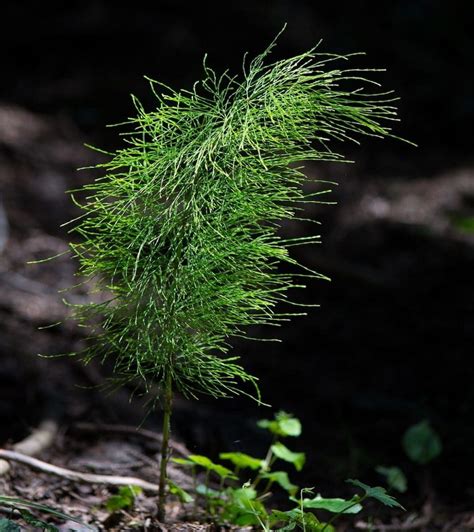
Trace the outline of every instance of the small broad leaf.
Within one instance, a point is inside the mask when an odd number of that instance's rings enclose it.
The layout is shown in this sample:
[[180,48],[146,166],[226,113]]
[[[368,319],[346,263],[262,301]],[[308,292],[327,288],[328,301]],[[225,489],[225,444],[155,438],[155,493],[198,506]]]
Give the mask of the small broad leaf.
[[302,429],[300,421],[292,415],[280,410],[275,416],[275,420],[261,420],[257,422],[258,426],[266,429],[278,436],[284,437],[289,436],[295,437],[300,436]]
[[211,467],[211,471],[215,472],[220,477],[224,479],[226,478],[237,479],[237,478],[233,472],[229,469],[219,464],[214,464],[212,468]]
[[286,446],[279,442],[278,442],[271,447],[273,453],[279,458],[285,461],[289,462],[293,464],[297,471],[301,471],[305,462],[305,454],[300,452],[293,452],[289,450]]
[[406,453],[410,459],[419,464],[423,465],[428,463],[438,456],[442,450],[442,444],[439,436],[430,425],[429,421],[425,420],[409,428],[404,435],[402,441],[403,446]]
[[6,518],[0,518],[0,532],[21,532],[21,528],[18,524],[13,521]]
[[405,475],[400,468],[396,467],[391,467],[377,466],[376,471],[385,477],[387,482],[388,487],[402,493],[406,492],[407,488],[407,480]]
[[242,526],[259,525],[261,521],[266,521],[268,516],[264,506],[260,501],[256,500],[257,495],[256,490],[250,487],[244,487],[228,491],[231,501],[225,508],[222,518],[234,524]]
[[236,525],[241,527],[256,526],[260,524],[260,520],[258,518],[258,511],[254,509],[242,512],[231,521]]
[[182,503],[190,503],[194,500],[192,496],[182,488],[170,480],[168,478],[168,484],[170,493],[177,496]]
[[232,497],[234,501],[246,503],[246,501],[256,499],[257,493],[255,489],[251,487],[244,487],[232,490]]
[[282,471],[278,471],[272,472],[262,474],[262,478],[267,479],[272,483],[275,482],[279,485],[291,495],[293,495],[298,491],[298,486],[292,484],[289,478],[287,473]]
[[231,470],[219,464],[215,463],[206,456],[198,455],[189,455],[187,460],[179,459],[175,459],[175,462],[184,465],[196,465],[200,466],[209,471],[215,472],[219,477],[223,478],[227,478],[238,479]]
[[212,469],[212,467],[217,464],[214,464],[208,457],[200,455],[190,455],[189,454],[188,459],[192,464],[198,465],[206,469]]
[[119,488],[117,495],[113,495],[108,498],[105,504],[107,510],[114,512],[123,509],[129,509],[133,508],[136,496],[142,492],[141,488],[134,486],[123,486]]
[[196,465],[195,463],[190,460],[182,458],[172,458],[171,461],[177,464],[185,466],[192,466]]
[[255,458],[251,456],[244,453],[238,452],[229,452],[225,453],[222,453],[218,456],[222,459],[231,461],[236,467],[240,469],[249,468],[255,470],[261,469],[264,464],[264,460]]
[[377,500],[383,504],[389,507],[398,507],[404,509],[404,508],[393,496],[389,495],[383,487],[371,487],[357,480],[349,479],[345,482],[347,482],[362,489],[365,493],[367,497],[373,498]]
[[350,500],[346,500],[341,498],[324,498],[319,495],[311,499],[303,499],[303,507],[309,509],[323,509],[334,513],[353,514],[359,513],[362,509],[362,505],[358,503],[358,498],[354,498]]
[[301,435],[302,430],[300,421],[296,418],[289,416],[285,416],[278,419],[280,431],[284,434],[281,434],[285,436],[290,436],[297,437]]

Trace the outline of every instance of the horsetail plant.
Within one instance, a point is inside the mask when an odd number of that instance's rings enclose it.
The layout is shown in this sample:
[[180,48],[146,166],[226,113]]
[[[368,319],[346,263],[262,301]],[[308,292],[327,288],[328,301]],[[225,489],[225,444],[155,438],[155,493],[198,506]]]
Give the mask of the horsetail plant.
[[[164,418],[159,487],[159,520],[165,518],[166,473],[173,391],[192,397],[202,393],[217,397],[230,397],[243,392],[259,398],[257,378],[247,373],[234,356],[229,356],[229,337],[246,337],[246,327],[255,324],[277,325],[300,313],[275,312],[275,304],[286,300],[288,288],[302,288],[305,278],[325,278],[290,256],[289,247],[318,242],[318,236],[285,239],[278,233],[282,219],[299,220],[304,203],[316,202],[327,186],[323,181],[319,192],[304,193],[302,185],[311,180],[303,171],[302,161],[345,161],[327,145],[330,141],[355,140],[355,135],[393,136],[385,121],[397,119],[393,99],[385,94],[369,94],[362,88],[368,84],[360,70],[327,69],[334,60],[347,60],[349,56],[320,54],[314,49],[295,57],[265,64],[275,43],[249,63],[244,57],[242,77],[219,76],[204,62],[204,79],[189,90],[176,91],[149,79],[157,104],[150,112],[132,95],[137,115],[127,120],[123,147],[107,155],[109,160],[96,166],[103,175],[80,190],[86,192],[85,199],[76,202],[83,214],[71,222],[80,242],[69,244],[79,263],[79,274],[93,281],[110,296],[104,301],[73,305],[73,316],[82,325],[90,327],[92,340],[79,354],[86,364],[94,357],[114,359],[114,384],[119,386],[139,380],[150,394],[154,383],[159,385]],[[277,268],[282,263],[289,264],[295,273],[283,273]],[[344,84],[356,85],[356,89],[343,89]]]

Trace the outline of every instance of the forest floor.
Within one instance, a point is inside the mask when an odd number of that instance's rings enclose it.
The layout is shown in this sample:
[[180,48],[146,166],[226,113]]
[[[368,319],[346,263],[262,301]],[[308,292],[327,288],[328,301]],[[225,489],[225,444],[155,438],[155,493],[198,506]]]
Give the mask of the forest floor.
[[[322,303],[323,309],[291,325],[281,333],[282,348],[236,343],[237,350],[245,352],[244,363],[260,378],[265,399],[278,409],[283,408],[302,418],[304,430],[300,448],[308,454],[307,470],[296,480],[302,485],[311,485],[329,496],[346,496],[343,479],[356,475],[380,482],[373,470],[377,464],[400,465],[409,477],[409,491],[400,498],[408,512],[380,515],[388,527],[378,526],[374,530],[468,531],[474,529],[474,485],[467,471],[474,463],[473,393],[471,356],[474,334],[467,321],[473,310],[470,287],[474,257],[474,233],[469,225],[474,209],[474,169],[461,168],[439,175],[404,178],[361,176],[356,167],[307,168],[312,173],[341,183],[335,193],[338,207],[319,206],[306,214],[323,220],[323,246],[315,250],[301,250],[303,262],[333,277],[333,283],[311,284],[299,300]],[[64,192],[91,178],[86,171],[78,177],[74,169],[94,162],[94,156],[83,148],[81,136],[70,123],[30,113],[21,108],[0,106],[0,208],[5,215],[0,221],[0,445],[9,450],[48,419],[58,427],[49,445],[37,456],[45,462],[84,472],[138,477],[156,484],[159,443],[159,416],[148,415],[140,397],[130,401],[127,389],[106,397],[99,389],[110,369],[94,363],[84,367],[72,358],[43,359],[36,354],[53,355],[75,351],[85,342],[84,332],[66,319],[69,311],[60,299],[64,297],[73,304],[90,296],[84,285],[60,296],[57,291],[75,283],[74,264],[66,255],[50,262],[30,265],[26,262],[64,253],[68,236],[59,225],[75,215]],[[174,501],[169,506],[170,526],[156,525],[156,497],[148,492],[139,495],[132,511],[109,512],[104,505],[117,488],[66,480],[12,461],[0,478],[0,493],[35,501],[55,508],[104,530],[211,530],[210,526],[181,521],[190,513]],[[175,454],[191,452],[213,456],[227,449],[255,453],[266,443],[254,424],[257,419],[269,416],[268,410],[241,399],[217,404],[206,399],[194,404],[178,397],[174,420]],[[410,424],[428,417],[441,433],[444,450],[439,460],[422,471],[404,458],[399,439]],[[186,489],[191,479],[173,466],[170,477]],[[301,234],[314,228],[289,223],[282,231]],[[106,428],[103,424],[132,427],[130,433]],[[138,426],[155,431],[156,437],[132,431]],[[70,522],[58,526],[60,530],[82,530]],[[341,524],[340,530],[357,530],[349,522]],[[57,328],[37,329],[64,320]],[[270,334],[259,329],[252,336]]]

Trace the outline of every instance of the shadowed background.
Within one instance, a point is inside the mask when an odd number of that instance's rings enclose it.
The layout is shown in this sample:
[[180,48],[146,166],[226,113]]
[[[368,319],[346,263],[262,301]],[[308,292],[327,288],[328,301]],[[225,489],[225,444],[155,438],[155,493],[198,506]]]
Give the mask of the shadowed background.
[[[64,318],[65,312],[56,289],[70,284],[74,268],[67,258],[42,266],[25,266],[25,261],[63,251],[68,234],[58,226],[75,214],[64,191],[87,181],[92,175],[74,169],[97,161],[97,157],[82,146],[86,142],[110,149],[121,145],[116,130],[103,127],[134,114],[129,94],[134,92],[149,109],[154,104],[143,74],[175,87],[190,87],[201,75],[202,56],[208,52],[211,67],[238,73],[245,51],[252,57],[264,49],[286,22],[288,26],[274,52],[275,58],[300,53],[322,40],[319,51],[335,53],[367,52],[347,67],[385,67],[388,71],[374,75],[384,87],[398,94],[401,123],[395,125],[396,133],[419,144],[417,149],[395,140],[365,139],[361,146],[345,145],[336,148],[357,161],[354,165],[307,165],[308,173],[340,183],[331,198],[338,206],[320,206],[307,213],[322,222],[323,246],[298,250],[304,263],[332,277],[332,283],[312,283],[295,298],[322,306],[276,332],[283,344],[235,343],[245,365],[260,378],[264,399],[275,407],[290,410],[302,419],[305,430],[301,448],[311,454],[305,481],[330,487],[357,473],[379,482],[372,468],[383,462],[413,469],[401,450],[400,439],[406,427],[426,417],[442,436],[444,452],[433,466],[432,486],[448,502],[470,500],[474,495],[472,480],[466,471],[474,464],[472,348],[473,344],[474,174],[472,147],[474,92],[470,65],[474,50],[470,24],[473,18],[472,2],[319,2],[282,0],[271,2],[240,2],[212,9],[201,3],[157,1],[151,7],[142,1],[123,7],[100,1],[70,2],[66,5],[5,3],[1,7],[0,168],[0,334],[0,407],[2,440],[18,438],[53,403],[66,419],[138,420],[141,416],[120,397],[109,403],[94,391],[79,391],[73,386],[79,381],[100,383],[103,370],[97,366],[84,370],[69,361],[39,361],[33,354],[67,352],[84,339],[72,324],[51,332],[38,332],[35,327]],[[196,405],[179,400],[175,428],[193,450],[215,452],[227,448],[248,450],[259,445],[252,421],[270,413],[246,401],[203,401]],[[314,230],[312,226],[288,224],[284,230],[302,236]],[[268,336],[274,331],[258,330],[251,334]]]

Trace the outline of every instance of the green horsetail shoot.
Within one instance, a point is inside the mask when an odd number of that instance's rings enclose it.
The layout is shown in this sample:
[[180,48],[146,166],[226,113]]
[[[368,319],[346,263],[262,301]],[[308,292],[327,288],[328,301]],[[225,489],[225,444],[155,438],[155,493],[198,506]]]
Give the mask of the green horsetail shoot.
[[[382,137],[393,136],[389,125],[397,116],[392,97],[386,93],[373,94],[374,82],[363,78],[371,72],[339,69],[350,57],[317,53],[316,48],[289,59],[270,61],[273,44],[253,61],[244,60],[241,75],[216,74],[204,60],[203,79],[188,90],[175,90],[149,79],[156,105],[148,110],[133,96],[137,116],[126,120],[122,146],[95,167],[101,176],[81,189],[83,199],[76,201],[83,213],[72,222],[72,231],[80,238],[69,246],[79,263],[79,275],[92,281],[109,296],[99,302],[73,305],[73,317],[90,330],[90,339],[84,351],[77,353],[86,363],[94,358],[113,360],[115,386],[139,382],[147,392],[160,386],[164,420],[160,489],[160,515],[163,519],[170,416],[173,391],[195,398],[201,393],[216,397],[230,397],[243,392],[259,398],[257,377],[247,373],[231,350],[230,338],[246,336],[249,325],[278,325],[302,311],[296,307],[294,313],[279,311],[278,303],[288,301],[288,288],[303,287],[307,279],[325,277],[292,257],[291,247],[319,242],[319,235],[283,239],[280,229],[283,220],[300,220],[306,203],[319,202],[331,185],[320,180],[318,190],[306,193],[303,184],[315,180],[304,173],[304,161],[345,161],[344,157],[332,149],[333,141],[356,141],[360,135]],[[279,268],[285,262],[290,268]]]

